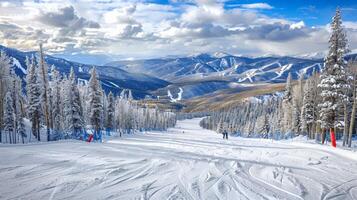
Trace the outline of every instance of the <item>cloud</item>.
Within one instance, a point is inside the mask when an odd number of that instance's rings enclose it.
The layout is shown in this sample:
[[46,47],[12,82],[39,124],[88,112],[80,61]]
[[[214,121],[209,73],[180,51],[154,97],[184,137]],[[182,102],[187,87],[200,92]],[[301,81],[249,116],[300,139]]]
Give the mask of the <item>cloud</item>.
[[160,36],[164,38],[175,38],[177,39],[182,38],[191,39],[196,38],[201,38],[201,39],[205,38],[220,37],[224,37],[235,33],[235,31],[234,30],[230,30],[221,26],[217,25],[210,24],[208,23],[196,25],[194,24],[177,24],[173,23],[171,27],[165,30],[160,33]]
[[254,3],[250,4],[241,4],[242,9],[243,8],[252,9],[273,9],[274,7],[266,3]]
[[67,28],[75,30],[79,30],[85,28],[100,28],[100,25],[96,22],[88,20],[82,17],[80,17],[76,14],[74,9],[72,5],[67,7],[61,8],[56,12],[41,12],[37,19],[40,22],[47,25],[56,27],[61,28]]
[[106,23],[113,24],[119,23],[132,24],[137,23],[137,21],[133,18],[133,14],[136,10],[136,5],[131,5],[129,6],[123,7],[114,9],[103,14],[103,18]]
[[279,41],[284,41],[291,40],[302,37],[308,37],[308,35],[307,30],[304,30],[300,28],[296,28],[292,29],[290,25],[278,23],[274,23],[276,24],[272,24],[257,26],[258,27],[247,28],[244,32],[249,39],[254,40],[258,40]]
[[[91,0],[84,1],[64,0],[48,0],[40,1],[26,0],[6,1],[0,0],[0,39],[5,45],[26,50],[34,50],[40,40],[45,42],[44,46],[48,52],[65,55],[79,55],[104,53],[119,56],[140,58],[147,57],[158,57],[168,55],[178,55],[206,52],[223,51],[234,54],[241,54],[257,56],[267,54],[277,54],[286,55],[307,53],[311,51],[318,51],[326,49],[329,35],[329,25],[310,27],[302,21],[279,17],[278,9],[274,9],[277,13],[265,12],[266,9],[273,9],[273,6],[266,3],[242,4],[232,4],[224,0],[171,0],[169,4],[159,4],[143,0],[129,0],[121,1],[103,0],[99,1]],[[351,48],[357,48],[357,26],[355,21],[343,22],[346,29]],[[311,7],[300,8],[299,12],[307,12],[317,8]]]
[[301,22],[294,23],[290,25],[290,29],[301,29],[301,28],[305,27],[305,23],[303,21],[299,21]]
[[16,6],[21,6],[23,4],[22,0],[10,0],[12,1],[6,0],[0,0],[0,7],[10,7],[8,8]]
[[122,26],[121,25],[118,31],[118,36],[121,38],[133,38],[138,36],[140,35],[138,34],[143,32],[142,25],[140,24],[126,24]]
[[150,33],[144,32],[143,24],[137,20],[134,16],[137,10],[137,6],[135,5],[129,5],[114,9],[108,12],[103,15],[104,22],[106,23],[106,35],[109,37],[113,37],[119,39],[147,39],[153,35]]

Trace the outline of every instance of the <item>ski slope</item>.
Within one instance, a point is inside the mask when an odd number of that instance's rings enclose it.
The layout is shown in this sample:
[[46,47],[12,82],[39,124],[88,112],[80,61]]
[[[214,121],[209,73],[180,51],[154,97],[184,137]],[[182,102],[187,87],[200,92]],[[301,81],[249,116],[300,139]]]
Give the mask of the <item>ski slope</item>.
[[77,141],[67,141],[21,145],[0,145],[0,199],[144,199],[298,199],[357,199],[357,157],[356,153],[343,150],[334,150],[327,146],[290,141],[284,142],[256,139],[229,138],[229,140],[223,140],[220,135],[210,131],[201,129],[198,125],[200,119],[179,121],[176,127],[164,133],[155,132],[134,134],[123,138],[112,138],[103,143],[88,143]]

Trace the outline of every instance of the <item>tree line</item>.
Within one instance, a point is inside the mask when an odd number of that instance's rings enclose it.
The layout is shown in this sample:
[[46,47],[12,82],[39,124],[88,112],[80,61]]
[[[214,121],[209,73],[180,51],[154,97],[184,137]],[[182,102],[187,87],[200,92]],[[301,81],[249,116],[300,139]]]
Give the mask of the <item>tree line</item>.
[[324,67],[321,73],[314,72],[310,77],[304,80],[304,74],[300,74],[300,78],[294,85],[290,72],[288,76],[285,91],[283,92],[258,97],[249,99],[240,103],[236,106],[227,108],[212,112],[210,116],[204,119],[200,123],[202,127],[220,132],[227,130],[232,134],[236,134],[248,137],[257,137],[281,139],[298,135],[306,135],[308,138],[320,140],[323,144],[327,139],[331,140],[333,146],[336,146],[335,140],[340,138],[343,140],[342,144],[351,147],[352,137],[356,130],[355,122],[357,103],[356,89],[357,83],[357,65],[353,60],[345,61],[345,55],[349,52],[347,42],[346,33],[342,26],[341,13],[338,8],[330,26],[332,30],[329,42],[329,50],[324,63]]
[[[25,83],[16,75],[11,63],[11,59],[7,56],[5,52],[0,52],[0,143],[25,143],[31,135],[39,141],[49,141],[63,139],[78,139],[85,140],[92,134],[94,140],[102,140],[103,135],[109,135],[114,132],[120,134],[131,133],[135,131],[165,130],[169,127],[173,127],[176,122],[176,117],[174,113],[140,105],[133,98],[130,90],[124,89],[120,94],[115,96],[111,91],[107,95],[102,88],[95,67],[90,72],[90,78],[87,84],[79,84],[72,67],[69,74],[61,74],[53,65],[49,71],[48,65],[45,61],[41,44],[40,51],[36,56],[26,58],[27,71],[26,76]],[[46,138],[41,140],[41,136],[45,135]]]

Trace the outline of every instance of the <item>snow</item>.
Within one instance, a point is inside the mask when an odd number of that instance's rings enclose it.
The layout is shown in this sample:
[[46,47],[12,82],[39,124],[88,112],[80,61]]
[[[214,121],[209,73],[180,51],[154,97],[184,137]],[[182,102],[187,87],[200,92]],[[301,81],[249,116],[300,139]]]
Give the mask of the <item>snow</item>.
[[278,77],[282,76],[283,73],[291,68],[293,64],[289,64],[282,66],[279,72],[276,72],[278,76]]
[[269,67],[272,67],[270,66],[277,64],[280,68],[282,66],[280,62],[276,61],[271,63],[270,63],[261,67],[261,68],[259,69],[264,70]]
[[26,69],[22,67],[21,63],[15,58],[12,57],[12,62],[14,66],[15,66],[22,71],[23,74],[27,74],[27,70]]
[[79,84],[82,85],[87,85],[88,84],[88,80],[79,78],[77,79]]
[[357,192],[356,153],[340,149],[333,149],[328,146],[307,143],[302,139],[283,141],[275,141],[263,139],[254,139],[231,137],[227,140],[223,140],[221,135],[209,130],[204,130],[198,126],[200,119],[178,121],[177,126],[165,132],[156,132],[138,133],[119,138],[107,138],[104,143],[87,143],[79,141],[66,141],[20,145],[0,145],[0,199],[335,199],[357,199]]
[[177,95],[179,97],[175,98],[174,98],[170,90],[168,90],[168,96],[170,99],[170,101],[174,103],[181,100],[182,98],[183,90],[180,86],[179,88],[179,91]]
[[308,73],[306,72],[310,69],[315,67],[315,66],[319,67],[319,71],[321,71],[321,64],[320,63],[317,63],[313,64],[304,68],[301,70],[299,70],[299,74],[303,75]]
[[120,88],[120,86],[110,81],[109,82],[109,83],[118,88]]

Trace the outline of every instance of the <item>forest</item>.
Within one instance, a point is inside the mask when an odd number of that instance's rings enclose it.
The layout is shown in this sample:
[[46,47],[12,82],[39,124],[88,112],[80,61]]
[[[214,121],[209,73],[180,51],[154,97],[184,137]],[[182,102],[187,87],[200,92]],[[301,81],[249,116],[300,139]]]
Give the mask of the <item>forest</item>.
[[336,139],[343,139],[343,146],[351,147],[352,138],[356,133],[356,127],[355,123],[357,102],[356,97],[357,71],[357,64],[355,60],[345,60],[345,56],[349,51],[345,32],[342,27],[342,23],[340,10],[337,10],[335,15],[331,24],[332,32],[329,41],[329,48],[328,55],[325,59],[324,68],[321,73],[315,72],[312,76],[305,79],[305,74],[300,74],[300,79],[294,82],[289,74],[284,91],[258,97],[246,99],[246,101],[240,102],[236,105],[213,112],[210,117],[204,119],[199,123],[202,127],[220,132],[226,130],[232,134],[248,137],[256,137],[277,139],[290,138],[300,135],[305,135],[310,139],[315,139],[324,143],[327,139],[331,141],[333,146],[336,147]]
[[[33,136],[39,141],[51,141],[63,139],[73,139],[102,141],[103,135],[120,134],[129,134],[135,131],[165,130],[169,127],[173,127],[176,122],[176,116],[174,112],[160,110],[156,107],[152,108],[146,105],[139,105],[133,98],[130,90],[123,89],[121,93],[115,96],[112,92],[107,93],[103,90],[99,81],[97,72],[94,67],[90,73],[90,78],[87,84],[79,84],[72,67],[68,75],[59,73],[54,65],[49,67],[45,61],[41,45],[40,50],[36,57],[26,58],[27,71],[25,84],[15,73],[11,66],[9,57],[3,52],[0,52],[0,106],[0,143],[24,143],[29,140],[25,138]],[[41,135],[46,137],[41,139]],[[28,120],[29,127],[26,125]]]

